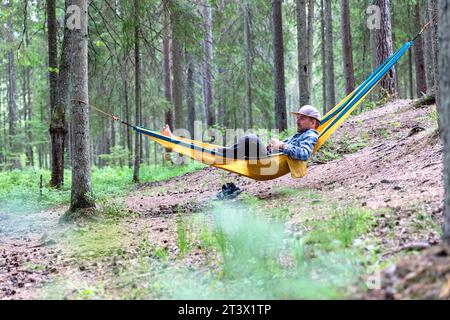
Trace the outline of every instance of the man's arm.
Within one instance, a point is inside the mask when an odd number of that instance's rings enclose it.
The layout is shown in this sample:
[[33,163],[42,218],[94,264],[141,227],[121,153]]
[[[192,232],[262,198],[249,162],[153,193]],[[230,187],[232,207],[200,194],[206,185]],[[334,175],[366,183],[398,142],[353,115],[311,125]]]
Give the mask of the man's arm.
[[288,144],[284,144],[282,152],[295,160],[307,161],[311,155],[314,148],[318,140],[318,135],[315,133],[311,133],[304,138],[298,141],[293,141]]

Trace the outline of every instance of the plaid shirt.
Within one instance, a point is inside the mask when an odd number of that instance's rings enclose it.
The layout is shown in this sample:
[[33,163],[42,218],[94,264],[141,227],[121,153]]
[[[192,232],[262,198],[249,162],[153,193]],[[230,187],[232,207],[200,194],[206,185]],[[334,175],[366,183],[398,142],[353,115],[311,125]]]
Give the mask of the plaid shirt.
[[318,132],[313,129],[309,129],[302,132],[299,132],[293,136],[284,141],[286,143],[284,148],[283,153],[287,155],[291,158],[295,160],[307,161],[311,155],[314,148],[318,140],[319,136]]

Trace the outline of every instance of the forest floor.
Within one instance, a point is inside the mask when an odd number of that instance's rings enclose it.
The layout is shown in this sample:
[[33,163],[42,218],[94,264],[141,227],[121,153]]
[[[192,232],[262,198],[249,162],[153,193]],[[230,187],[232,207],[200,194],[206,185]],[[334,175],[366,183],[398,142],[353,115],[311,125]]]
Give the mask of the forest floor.
[[[352,117],[340,128],[311,165],[305,178],[296,181],[288,176],[269,182],[257,182],[212,168],[207,168],[162,182],[143,184],[132,194],[124,198],[113,199],[98,210],[106,219],[69,225],[59,225],[59,217],[66,211],[65,207],[27,215],[0,215],[0,299],[63,298],[71,299],[214,298],[352,298],[374,299],[450,298],[450,267],[447,249],[439,246],[442,221],[442,147],[436,134],[437,113],[434,105],[415,107],[411,100],[396,100],[388,104]],[[287,252],[284,257],[276,256],[271,263],[244,254],[268,249],[265,242],[279,243]],[[226,182],[233,182],[244,191],[236,200],[216,201],[215,196]],[[292,258],[305,268],[300,288],[289,286],[290,275],[283,270],[293,266]],[[300,259],[297,251],[286,249],[293,243],[302,247]],[[265,219],[257,221],[250,212]],[[238,225],[240,234],[233,233]],[[271,225],[278,229],[272,233]]]

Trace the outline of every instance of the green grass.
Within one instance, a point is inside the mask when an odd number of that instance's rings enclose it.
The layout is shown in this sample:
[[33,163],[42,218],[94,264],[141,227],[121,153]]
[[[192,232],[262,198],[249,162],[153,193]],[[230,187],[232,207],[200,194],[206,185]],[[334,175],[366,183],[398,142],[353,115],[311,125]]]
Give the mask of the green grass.
[[345,135],[337,142],[333,142],[328,139],[318,151],[316,155],[316,159],[322,162],[326,162],[339,159],[346,154],[352,154],[357,152],[366,147],[368,143],[367,135],[363,134],[353,140]]
[[[308,298],[323,299],[328,298],[333,299],[345,297],[344,288],[355,281],[360,274],[364,272],[364,268],[350,252],[341,248],[330,253],[325,252],[312,258],[306,258],[304,252],[309,250],[305,240],[288,237],[284,224],[260,216],[259,208],[248,204],[243,205],[229,204],[217,204],[212,211],[212,226],[201,225],[208,229],[200,231],[200,237],[206,248],[217,253],[220,262],[218,270],[184,270],[178,266],[181,261],[164,270],[164,272],[154,272],[157,276],[151,281],[156,281],[160,286],[160,298],[179,299],[297,299]],[[363,230],[360,221],[356,221],[356,232],[353,225],[354,219],[336,219],[330,227],[335,230],[334,234],[342,237],[347,243]],[[322,233],[317,237],[324,237]]]
[[176,223],[177,225],[178,245],[179,252],[182,257],[184,254],[188,249],[189,244],[188,243],[187,234],[188,230],[184,219],[181,214],[178,214]]
[[345,135],[341,139],[338,146],[338,152],[341,154],[353,154],[366,147],[368,144],[366,137],[362,135],[358,137],[354,140],[350,139],[349,137]]
[[[337,210],[330,206],[329,220],[321,221],[313,220],[308,226],[311,230],[299,238],[288,235],[286,227],[285,207],[268,210],[264,208],[264,201],[248,196],[240,203],[217,203],[208,214],[209,222],[206,213],[192,216],[194,227],[187,230],[184,226],[189,222],[178,220],[179,246],[181,230],[182,239],[190,239],[189,243],[199,241],[205,256],[212,252],[216,254],[213,264],[208,268],[189,270],[180,266],[184,260],[179,260],[164,267],[164,271],[153,271],[157,276],[149,281],[158,283],[159,298],[178,299],[300,299],[304,298],[333,299],[346,297],[345,287],[358,281],[358,277],[364,274],[366,270],[367,260],[376,261],[373,255],[364,256],[351,246],[357,239],[371,229],[373,220],[371,211],[360,208],[350,208],[346,210]],[[320,198],[316,195],[289,188],[280,188],[274,191],[283,198],[301,196],[307,200],[316,200]],[[184,245],[186,249],[183,254],[188,255],[192,246]],[[314,251],[313,255],[306,253]]]
[[331,213],[329,219],[322,221],[312,221],[309,225],[313,231],[309,233],[306,238],[306,243],[313,245],[323,250],[333,250],[337,248],[349,248],[358,237],[370,230],[374,222],[374,219],[370,210],[359,208],[348,208],[344,210],[337,210]]
[[[50,176],[50,171],[25,169],[27,170],[17,170],[9,172],[0,172],[0,210],[3,212],[13,212],[17,213],[26,212],[35,212],[56,206],[70,204],[71,171],[65,170],[65,184],[62,190],[55,190],[47,186]],[[133,173],[133,169],[125,168],[117,168],[108,167],[104,168],[92,168],[92,184],[94,197],[97,202],[101,202],[109,199],[115,197],[125,196],[134,190],[136,185],[132,181]],[[140,173],[141,182],[146,182],[161,181],[190,172],[201,169],[205,166],[196,162],[192,162],[184,166],[166,166],[162,167],[146,166],[142,166]],[[44,185],[42,191],[42,195],[40,195],[39,184],[40,175],[43,176]]]
[[112,220],[105,220],[95,223],[89,223],[84,226],[76,228],[72,230],[65,230],[58,236],[56,236],[57,241],[69,250],[70,256],[81,263],[98,260],[107,257],[120,256],[124,256],[132,243],[133,239],[131,235],[124,226]]

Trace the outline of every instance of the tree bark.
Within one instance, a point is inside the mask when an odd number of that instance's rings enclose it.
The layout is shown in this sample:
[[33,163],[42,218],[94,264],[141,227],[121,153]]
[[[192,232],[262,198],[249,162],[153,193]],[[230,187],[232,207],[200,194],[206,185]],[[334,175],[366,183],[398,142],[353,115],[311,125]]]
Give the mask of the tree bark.
[[410,99],[414,99],[414,94],[413,75],[413,65],[412,50],[409,50],[408,55],[408,88],[407,95]]
[[438,105],[439,112],[442,123],[441,128],[441,134],[444,150],[444,184],[445,188],[444,205],[444,227],[443,238],[446,243],[450,245],[450,34],[448,31],[450,28],[450,5],[448,1],[444,0],[439,0],[439,19],[438,36],[440,44],[439,57],[439,66],[440,70],[439,79],[439,84],[441,95]]
[[[129,94],[128,69],[127,67],[128,63],[128,59],[127,55],[124,55],[121,65],[121,77],[123,85],[123,89],[124,111],[124,118],[127,123],[130,123],[130,115],[129,98]],[[132,137],[132,133],[129,127],[127,125],[125,129],[126,133],[126,144],[128,152],[128,165],[130,169],[133,164],[132,158],[133,154]]]
[[[5,157],[7,152],[6,148],[7,144],[7,134],[6,125],[7,121],[6,118],[6,114],[2,112],[3,106],[3,98],[2,100],[3,95],[2,86],[0,86],[0,125],[1,129],[3,132],[3,136],[0,136],[0,143],[1,141],[0,148],[0,164],[4,164],[6,160]],[[3,80],[2,75],[0,75],[0,84]]]
[[196,108],[195,93],[195,89],[194,74],[195,70],[194,64],[193,57],[191,53],[186,51],[187,75],[187,86],[186,91],[187,97],[188,119],[188,129],[190,133],[192,138],[194,137],[194,126],[196,118],[196,113],[195,106]]
[[[64,22],[64,37],[62,47],[59,71],[57,75],[57,86],[54,90],[56,91],[56,100],[52,106],[51,113],[51,122],[49,131],[51,136],[52,174],[50,184],[52,187],[61,188],[64,183],[64,155],[65,151],[67,134],[66,111],[68,106],[69,94],[69,87],[73,48],[72,47],[72,32]],[[65,21],[71,15],[66,11],[72,4],[72,0],[65,0]],[[52,15],[54,15],[54,7],[55,3],[53,0],[49,0],[51,7]],[[55,32],[54,36],[56,37],[57,30],[52,30],[52,33]],[[51,23],[53,28],[57,28],[53,24],[57,21]],[[50,84],[53,85],[54,79],[51,79]],[[55,63],[54,58],[52,58],[51,63]],[[49,50],[50,48],[50,36],[49,38]],[[51,49],[57,51],[56,47]],[[56,16],[50,19],[56,19]]]
[[58,34],[56,16],[56,0],[46,0],[47,12],[48,40],[48,55],[49,77],[50,109],[50,124],[49,131],[51,138],[51,152],[51,175],[50,186],[58,189],[62,187],[64,182],[64,142],[65,137],[63,124],[65,120],[64,110],[59,106],[58,97],[58,71],[59,73],[57,62],[58,55],[57,50],[57,32]]
[[[375,0],[374,4],[380,7],[381,11],[381,22],[379,30],[374,30],[375,36],[376,50],[376,64],[380,65],[389,57],[393,54],[392,28],[391,23],[390,0]],[[397,94],[396,79],[396,72],[394,66],[387,74],[383,79],[380,84],[381,88],[383,88],[386,94],[390,96],[394,96]]]
[[248,1],[245,1],[243,5],[244,15],[244,43],[246,59],[245,60],[245,78],[246,96],[245,119],[245,129],[253,128],[253,118],[252,105],[253,101],[252,90],[252,78],[253,56],[253,44],[251,27],[252,21],[251,16],[250,5]]
[[283,33],[282,6],[282,0],[272,0],[272,19],[273,51],[274,74],[275,110],[275,116],[276,126],[279,131],[283,131],[287,129],[286,99],[285,86],[284,56]]
[[[145,155],[145,159],[144,163],[148,165],[150,164],[150,139],[145,139],[144,145]],[[149,117],[150,116],[145,116],[143,119],[145,128],[148,128],[150,124]]]
[[[414,50],[415,56],[416,74],[417,96],[420,97],[428,92],[427,91],[426,75],[425,68],[424,54],[423,45],[423,41],[422,37],[418,37],[415,41],[415,52]],[[421,26],[422,24],[420,10],[420,1],[417,1],[415,8],[415,15],[416,25]]]
[[314,35],[315,11],[314,6],[315,0],[309,0],[308,9],[308,28],[307,32],[308,38],[308,79],[309,81],[308,86],[308,90],[310,94],[310,103],[311,101],[311,95],[313,76],[313,68],[314,40]]
[[440,98],[438,89],[440,84],[439,83],[440,76],[439,63],[439,51],[438,30],[439,16],[437,0],[430,0],[430,12],[433,19],[433,27],[431,28],[432,48],[433,49],[432,53],[432,57],[434,70],[433,74],[434,78],[434,85],[432,90],[432,94],[436,95],[436,100],[439,104],[439,98]]
[[11,10],[8,17],[7,24],[7,41],[11,47],[8,52],[8,120],[9,128],[8,132],[9,140],[10,152],[11,154],[10,159],[11,169],[20,169],[21,165],[19,157],[19,151],[18,142],[16,138],[17,107],[16,100],[16,76],[15,59],[13,46],[14,40],[14,33],[12,17],[13,17],[13,12],[12,1],[9,1],[7,7]]
[[203,83],[204,87],[205,107],[207,115],[207,125],[210,126],[214,125],[216,121],[215,112],[213,108],[213,94],[212,71],[212,45],[213,41],[212,28],[212,13],[211,6],[208,0],[203,0],[203,12],[205,24],[204,49],[204,66],[203,70],[204,74],[204,79]]
[[321,20],[320,18],[321,26],[321,54],[322,76],[322,108],[324,116],[326,114],[328,110],[327,105],[327,74],[326,70],[327,66],[326,62],[325,41],[325,29],[324,6],[324,0],[321,0],[320,5]]
[[296,0],[297,20],[297,38],[298,60],[298,68],[299,90],[299,102],[300,106],[310,104],[309,77],[310,73],[309,68],[309,51],[310,49],[308,43],[309,39],[307,27],[306,0]]
[[[134,0],[135,28],[134,27],[135,45],[134,53],[135,55],[135,121],[136,125],[141,125],[141,80],[140,45],[140,15],[139,0]],[[138,132],[135,136],[135,147],[134,170],[133,181],[138,184],[139,181],[139,173],[141,157],[141,140]]]
[[163,0],[164,12],[163,46],[163,64],[164,82],[164,86],[165,98],[168,104],[169,109],[165,111],[165,123],[169,125],[172,129],[174,124],[173,121],[172,98],[171,78],[170,67],[170,33],[169,4],[169,0]]
[[[432,46],[433,44],[431,36],[431,32],[425,32],[423,35],[425,47],[425,59],[426,71],[427,91],[427,95],[432,94],[432,90],[434,86],[434,77],[433,70],[434,72],[433,61],[433,50]],[[430,9],[430,3],[429,5],[430,0],[424,0],[425,21],[428,22],[431,20]]]
[[[28,166],[34,167],[33,140],[31,120],[32,120],[31,92],[30,80],[31,76],[31,67],[28,66],[24,67],[23,92],[24,115],[26,135],[28,141],[26,149],[27,163]],[[24,2],[24,25],[23,23],[24,31],[24,46],[26,50],[28,50],[29,44],[28,21],[28,2]]]
[[344,67],[345,85],[346,93],[347,95],[354,91],[355,87],[355,80],[353,62],[353,52],[351,31],[350,18],[350,13],[349,0],[341,0],[341,6],[342,10],[341,15],[341,27],[343,47],[343,57]]
[[326,80],[327,86],[327,110],[331,110],[336,104],[335,91],[335,84],[334,61],[333,33],[331,0],[324,0],[325,29],[325,41],[326,63],[326,72],[327,76]]
[[72,77],[74,102],[72,107],[73,147],[72,170],[72,186],[70,211],[76,211],[80,209],[93,208],[95,204],[92,193],[90,163],[90,140],[89,117],[89,101],[88,78],[88,50],[87,46],[88,32],[87,24],[88,20],[88,0],[73,0],[73,4],[80,8],[81,18],[81,29],[73,29],[73,73]]
[[175,116],[175,128],[180,129],[184,127],[183,97],[183,93],[182,66],[182,49],[180,40],[179,27],[180,22],[179,19],[179,14],[175,9],[171,13],[172,42],[172,71],[173,75],[172,88],[172,94],[174,106]]

